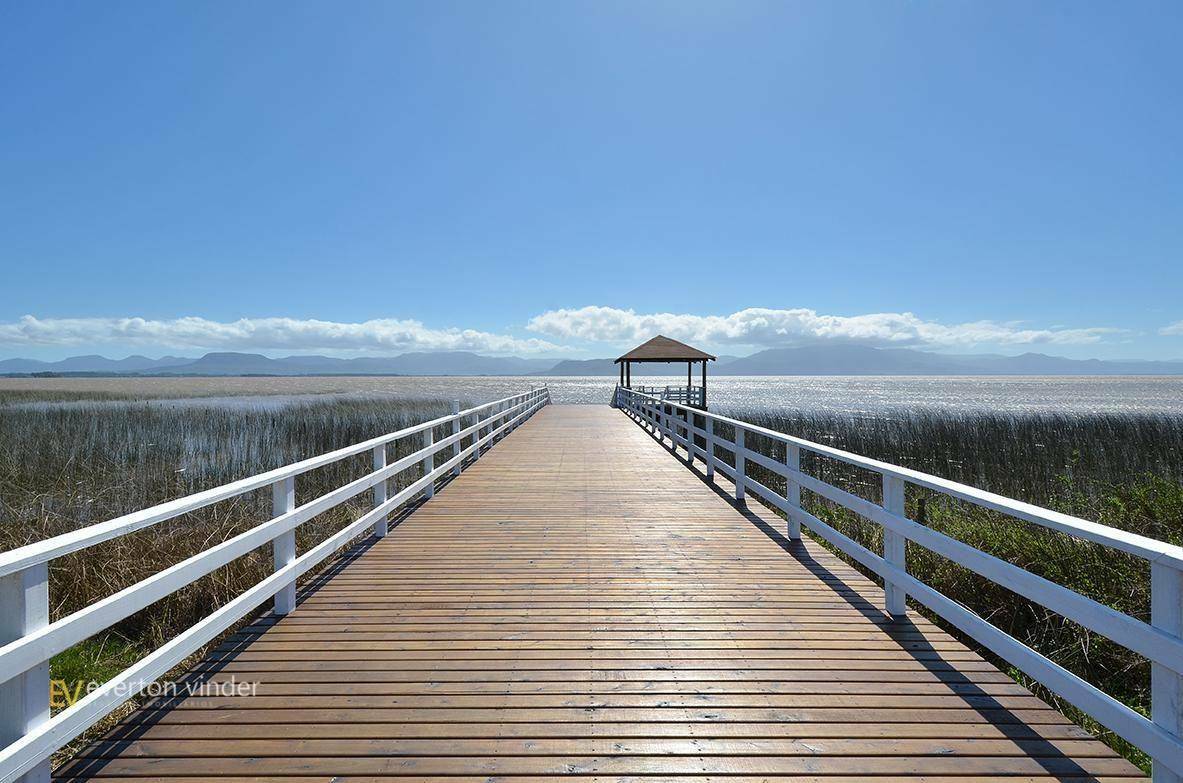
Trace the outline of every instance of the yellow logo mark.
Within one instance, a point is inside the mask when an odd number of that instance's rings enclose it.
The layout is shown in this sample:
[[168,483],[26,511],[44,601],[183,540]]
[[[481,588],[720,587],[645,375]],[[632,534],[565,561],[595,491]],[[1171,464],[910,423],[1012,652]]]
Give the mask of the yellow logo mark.
[[66,681],[54,679],[50,683],[50,703],[51,709],[63,709],[71,706],[79,700],[87,688],[87,682],[79,680],[72,685]]

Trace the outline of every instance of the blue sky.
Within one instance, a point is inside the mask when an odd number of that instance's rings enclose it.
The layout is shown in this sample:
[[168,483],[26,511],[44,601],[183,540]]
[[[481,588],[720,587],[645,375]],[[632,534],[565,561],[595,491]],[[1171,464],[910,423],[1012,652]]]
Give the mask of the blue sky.
[[1178,46],[1183,4],[1163,2],[434,2],[5,3],[0,12],[0,264],[0,356],[59,357],[86,352],[196,355],[207,349],[350,355],[461,348],[491,353],[603,356],[659,330],[728,353],[835,339],[959,352],[1032,350],[1078,357],[1183,358],[1183,47]]

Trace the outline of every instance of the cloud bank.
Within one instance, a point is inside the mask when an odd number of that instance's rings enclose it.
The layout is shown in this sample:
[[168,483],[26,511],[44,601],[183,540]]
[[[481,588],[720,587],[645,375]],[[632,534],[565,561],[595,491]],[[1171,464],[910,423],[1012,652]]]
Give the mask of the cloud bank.
[[1167,336],[1183,336],[1183,320],[1181,320],[1170,324],[1160,329],[1159,334]]
[[[938,349],[977,346],[1019,346],[1045,344],[1092,344],[1123,330],[1099,327],[1031,329],[1014,322],[977,321],[950,325],[923,319],[911,313],[879,313],[849,316],[824,315],[810,309],[746,309],[727,315],[648,313],[602,306],[550,310],[530,319],[527,328],[541,337],[525,337],[460,328],[430,328],[412,319],[377,319],[358,323],[288,318],[245,318],[227,323],[193,316],[162,320],[138,318],[40,318],[30,315],[0,325],[0,346],[11,349],[51,347],[116,345],[195,350],[325,352],[343,354],[388,354],[412,351],[472,351],[489,354],[548,355],[583,353],[596,343],[619,346],[638,343],[658,333],[706,347],[758,349],[839,341],[876,346],[903,346]],[[1183,321],[1160,329],[1162,334],[1183,334]],[[579,352],[563,343],[584,346]]]
[[1010,322],[979,321],[949,325],[919,318],[911,313],[880,313],[851,316],[824,315],[810,309],[747,309],[723,316],[664,313],[642,314],[612,307],[590,306],[581,308],[552,310],[532,318],[527,327],[534,332],[568,340],[622,343],[640,341],[659,333],[681,340],[709,346],[741,345],[768,348],[831,341],[854,342],[876,346],[947,347],[986,345],[1081,344],[1100,342],[1106,334],[1123,331],[1101,327],[1032,329]]
[[154,320],[139,318],[91,318],[39,319],[30,315],[11,323],[0,323],[0,345],[18,347],[115,344],[210,350],[325,350],[339,352],[474,351],[498,354],[539,354],[562,350],[562,346],[537,338],[523,339],[469,329],[431,329],[417,321],[384,319],[353,323],[287,318],[246,318],[231,322],[219,322],[197,317],[186,317],[170,320]]

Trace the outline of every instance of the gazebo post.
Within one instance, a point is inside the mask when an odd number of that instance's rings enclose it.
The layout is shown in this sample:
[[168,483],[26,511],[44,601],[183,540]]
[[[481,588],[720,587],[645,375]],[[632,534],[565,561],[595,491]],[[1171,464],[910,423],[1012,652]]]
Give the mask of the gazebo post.
[[707,360],[702,360],[702,390],[701,405],[703,410],[707,410],[707,400],[706,396],[707,380]]
[[624,365],[622,362],[619,369],[620,371],[620,376],[619,385],[623,387],[624,385]]

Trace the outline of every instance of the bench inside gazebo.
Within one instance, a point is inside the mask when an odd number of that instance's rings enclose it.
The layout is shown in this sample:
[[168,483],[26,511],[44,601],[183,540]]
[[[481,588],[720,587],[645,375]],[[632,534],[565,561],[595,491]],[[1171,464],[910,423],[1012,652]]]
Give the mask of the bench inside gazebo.
[[[706,411],[707,362],[717,360],[717,357],[665,336],[658,335],[614,360],[620,367],[620,386],[671,401],[694,406]],[[648,363],[678,363],[685,362],[687,366],[686,385],[652,386],[632,386],[632,365]],[[693,385],[693,369],[695,363],[701,363],[701,385]]]

